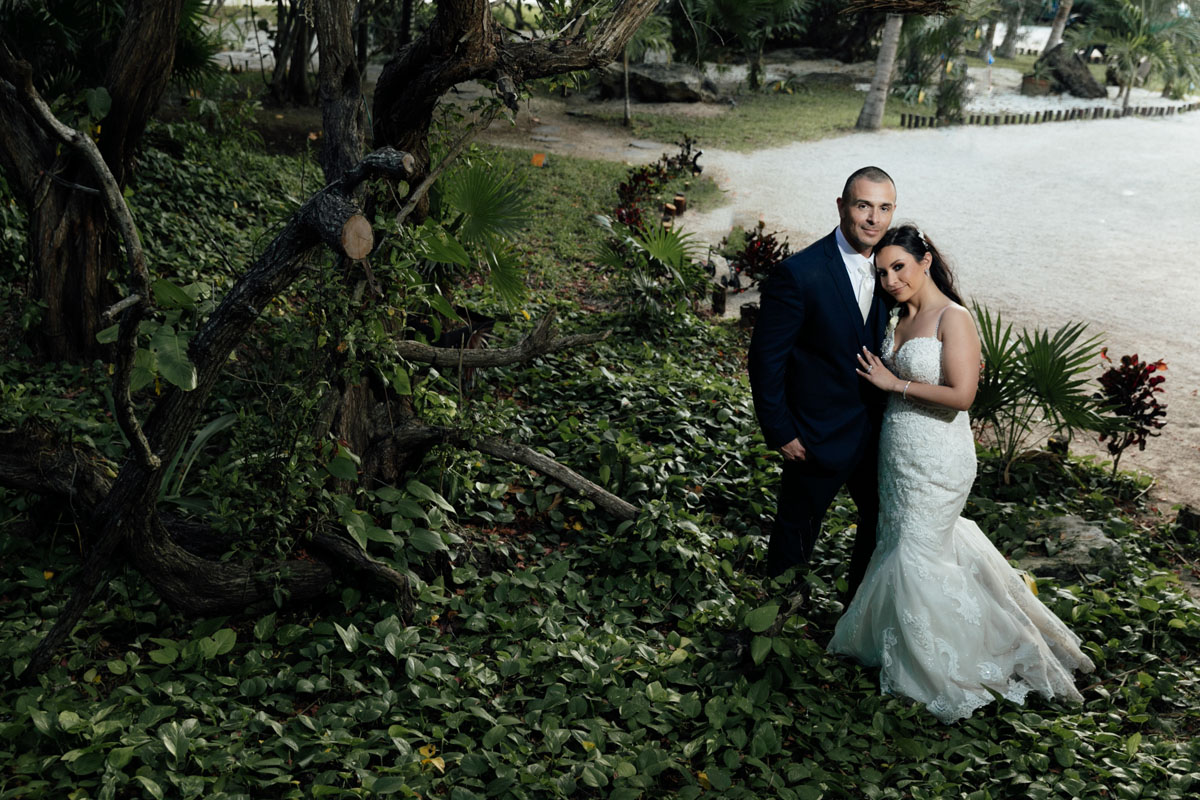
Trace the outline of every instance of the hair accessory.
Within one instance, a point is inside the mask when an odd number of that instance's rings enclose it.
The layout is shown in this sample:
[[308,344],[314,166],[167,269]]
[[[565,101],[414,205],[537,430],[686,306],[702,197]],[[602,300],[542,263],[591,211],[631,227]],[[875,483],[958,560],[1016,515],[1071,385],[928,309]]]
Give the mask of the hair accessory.
[[929,245],[922,231],[914,226],[914,230],[915,230],[918,237],[924,246],[928,249]]

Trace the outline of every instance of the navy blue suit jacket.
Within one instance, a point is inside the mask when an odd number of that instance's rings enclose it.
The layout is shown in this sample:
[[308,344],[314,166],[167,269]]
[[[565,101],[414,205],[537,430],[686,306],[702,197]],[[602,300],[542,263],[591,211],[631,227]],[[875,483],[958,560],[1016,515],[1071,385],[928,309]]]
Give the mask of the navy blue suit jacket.
[[749,353],[749,370],[755,408],[768,447],[778,448],[797,437],[806,449],[805,471],[828,473],[848,472],[859,459],[871,437],[876,435],[885,395],[856,374],[856,357],[864,345],[879,355],[888,314],[878,286],[865,324],[833,232],[778,264],[762,288],[761,303]]

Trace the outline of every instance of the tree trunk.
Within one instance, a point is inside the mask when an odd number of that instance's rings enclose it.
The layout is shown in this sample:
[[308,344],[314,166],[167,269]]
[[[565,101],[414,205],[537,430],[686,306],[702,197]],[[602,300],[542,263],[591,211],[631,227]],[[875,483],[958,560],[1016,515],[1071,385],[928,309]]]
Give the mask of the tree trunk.
[[285,82],[285,91],[287,100],[295,105],[304,106],[310,105],[312,101],[308,71],[309,63],[312,50],[313,30],[306,17],[302,14],[298,17],[293,34],[293,40]]
[[1019,31],[1024,12],[1025,0],[1016,0],[1010,8],[1005,19],[1006,29],[1004,38],[997,52],[998,57],[1011,59],[1015,56],[1016,48],[1019,38]]
[[[90,168],[70,154],[57,155],[57,143],[46,136],[19,105],[14,82],[21,79],[5,74],[4,78],[15,91],[0,91],[5,113],[0,113],[0,161],[17,196],[28,210],[30,261],[33,266],[30,300],[45,306],[40,323],[31,333],[31,345],[41,359],[82,361],[105,356],[105,348],[96,341],[96,334],[107,325],[100,313],[117,298],[108,274],[118,269],[122,254],[96,191],[97,181]],[[101,125],[98,146],[113,177],[123,187],[146,124],[157,107],[171,73],[183,1],[131,0],[126,9],[126,21],[103,83],[113,101]]]
[[365,108],[362,93],[362,80],[355,55],[353,25],[355,0],[315,0],[315,18],[320,56],[318,75],[323,127],[323,137],[320,160],[327,183],[338,180],[361,159],[365,140]]
[[977,55],[982,60],[987,64],[993,50],[998,21],[996,17],[990,17],[987,22]]
[[412,39],[412,34],[414,11],[414,0],[402,0],[400,28],[398,42],[402,46],[411,43]]
[[369,56],[369,28],[370,0],[360,0],[355,5],[354,20],[353,24],[355,41],[357,66],[360,73],[365,75]]
[[623,123],[625,127],[632,127],[632,121],[629,72],[629,64],[628,47],[623,52],[623,70],[624,92],[624,112]]
[[1073,5],[1074,0],[1059,0],[1059,5],[1055,16],[1053,20],[1047,43],[1043,51],[1044,54],[1062,41],[1062,37]]
[[275,61],[270,82],[271,101],[279,105],[311,105],[311,93],[308,80],[308,66],[312,47],[313,31],[306,18],[301,0],[276,0],[277,17],[276,34],[272,50]]
[[[430,155],[428,137],[435,106],[445,92],[464,80],[479,78],[496,81],[497,89],[512,109],[516,110],[516,87],[531,79],[604,66],[616,59],[635,32],[657,5],[657,0],[618,0],[609,14],[590,27],[582,16],[556,36],[528,40],[507,41],[491,16],[487,0],[443,0],[437,4],[436,15],[430,27],[415,41],[399,50],[385,66],[378,81],[374,98],[373,129],[375,147],[388,145],[412,154],[418,163],[418,183],[428,173]],[[412,221],[419,223],[427,212],[427,203],[420,203]]]
[[881,126],[891,83],[904,16],[897,14],[889,14],[885,22],[874,76],[856,124],[857,129],[876,130]]
[[749,62],[749,73],[748,80],[750,91],[757,91],[761,89],[764,83],[764,79],[765,67],[763,53],[763,45],[759,45],[756,49],[753,49],[747,53]]

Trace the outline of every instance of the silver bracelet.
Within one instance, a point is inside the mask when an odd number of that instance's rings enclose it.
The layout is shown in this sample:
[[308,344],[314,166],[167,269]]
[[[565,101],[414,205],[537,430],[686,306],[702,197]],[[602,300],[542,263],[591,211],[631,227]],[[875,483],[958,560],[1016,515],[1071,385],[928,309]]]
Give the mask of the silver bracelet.
[[911,379],[905,385],[902,394],[902,399],[907,400],[906,394],[908,389],[911,384]]

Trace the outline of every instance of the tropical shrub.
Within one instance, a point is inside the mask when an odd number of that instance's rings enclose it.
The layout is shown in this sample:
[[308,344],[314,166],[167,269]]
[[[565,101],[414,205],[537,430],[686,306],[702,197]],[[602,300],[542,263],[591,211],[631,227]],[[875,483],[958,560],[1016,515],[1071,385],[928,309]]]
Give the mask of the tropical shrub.
[[599,250],[597,261],[620,277],[620,293],[630,320],[637,325],[656,327],[690,313],[691,300],[697,297],[707,281],[706,271],[694,261],[700,246],[692,234],[658,224],[648,225],[640,229],[614,222],[604,215],[596,215],[596,222],[611,235]]
[[[1149,437],[1162,435],[1158,432],[1165,426],[1166,405],[1160,403],[1155,395],[1164,391],[1161,385],[1166,379],[1160,373],[1166,370],[1165,361],[1143,362],[1134,354],[1121,357],[1119,366],[1112,364],[1098,379],[1102,389],[1102,398],[1108,412],[1112,414],[1116,422],[1113,430],[1100,433],[1100,441],[1107,441],[1108,452],[1114,457],[1112,469],[1115,475],[1122,454],[1129,447],[1136,444],[1139,450],[1144,450]],[[1111,365],[1111,359],[1106,348],[1101,350],[1101,358]]]
[[764,280],[776,264],[792,253],[786,239],[779,241],[777,232],[765,233],[765,222],[760,220],[755,228],[749,231],[737,227],[720,242],[720,251],[728,260],[730,275],[721,277],[721,283],[739,293]]
[[1086,390],[1088,365],[1096,353],[1099,337],[1085,337],[1086,323],[1067,323],[1055,331],[1042,330],[1013,332],[1011,324],[1005,325],[999,312],[994,317],[987,308],[974,304],[974,310],[980,334],[983,364],[977,393],[971,412],[977,435],[986,434],[996,447],[1002,462],[1009,466],[1027,451],[1035,437],[1041,440],[1052,434],[1070,434],[1080,430],[1100,431],[1105,429],[1099,401]]

